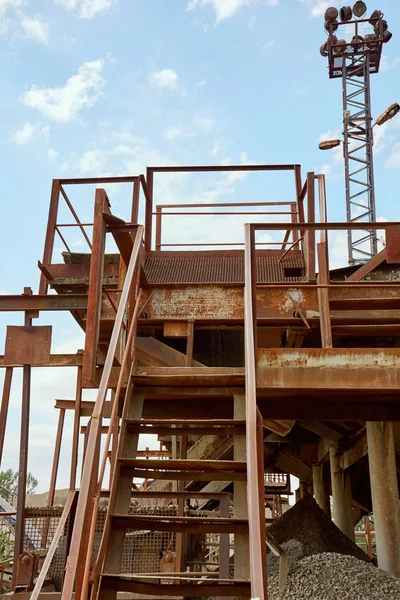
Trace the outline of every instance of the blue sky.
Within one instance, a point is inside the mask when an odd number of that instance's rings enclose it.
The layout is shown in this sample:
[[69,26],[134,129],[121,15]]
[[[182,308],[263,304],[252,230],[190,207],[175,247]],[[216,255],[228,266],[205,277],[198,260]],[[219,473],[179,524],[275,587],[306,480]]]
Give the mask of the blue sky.
[[[345,220],[345,204],[341,153],[322,153],[317,149],[321,137],[341,134],[341,83],[328,80],[326,60],[318,52],[325,38],[322,14],[329,3],[318,0],[91,0],[0,0],[1,115],[2,217],[1,293],[19,293],[29,284],[36,292],[39,276],[36,263],[41,258],[52,177],[139,174],[147,164],[301,163],[304,169],[327,173],[328,211],[330,220]],[[157,187],[157,198],[167,203],[189,199],[215,201],[245,198],[252,200],[284,200],[292,192],[288,182],[279,187],[278,178],[246,177],[165,178]],[[42,372],[33,395],[32,432],[35,442],[31,455],[31,468],[45,490],[54,435],[55,412],[50,409],[55,397],[73,397],[72,374]],[[400,117],[377,132],[375,164],[377,213],[381,219],[400,220]],[[384,51],[381,73],[372,77],[373,116],[377,117],[389,104],[400,99],[400,4],[391,0],[382,0],[368,9],[382,9],[394,34]],[[46,314],[39,322],[55,324],[53,351],[74,351],[81,346],[81,335],[70,318]],[[16,466],[17,426],[20,391],[15,381],[4,466]],[[221,234],[220,220],[209,218],[201,228],[198,222],[183,227],[188,240],[197,240],[205,233],[212,242]],[[128,195],[114,188],[109,190],[114,213],[127,217]],[[81,218],[91,218],[92,190],[78,199]],[[223,230],[228,239],[242,240],[242,223],[229,221]],[[7,323],[21,323],[21,315],[0,316],[1,344]],[[338,263],[345,261],[345,239],[335,240]],[[176,224],[167,229],[168,240],[176,240]],[[82,249],[77,239],[71,240],[75,249]],[[65,485],[68,475],[62,473],[60,484]]]

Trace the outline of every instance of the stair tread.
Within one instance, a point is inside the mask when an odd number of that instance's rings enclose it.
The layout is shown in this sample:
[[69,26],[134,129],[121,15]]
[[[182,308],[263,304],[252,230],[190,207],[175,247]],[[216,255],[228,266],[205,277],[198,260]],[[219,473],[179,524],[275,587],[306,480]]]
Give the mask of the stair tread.
[[166,436],[175,435],[206,435],[210,434],[219,435],[244,435],[246,430],[246,424],[245,420],[221,419],[149,419],[144,420],[128,419],[125,422],[127,430],[133,433],[142,433],[157,434]]
[[361,298],[356,298],[330,299],[329,303],[332,310],[351,310],[374,309],[388,310],[395,309],[400,307],[400,297],[370,298],[363,297]]
[[221,460],[201,460],[179,459],[163,459],[165,460],[156,459],[119,458],[119,463],[121,467],[139,469],[168,471],[173,470],[222,472],[246,472],[247,466],[245,461]]
[[176,418],[172,419],[156,418],[152,418],[150,419],[127,419],[126,422],[128,424],[138,424],[149,425],[153,424],[166,425],[180,424],[187,425],[206,425],[227,426],[246,425],[246,420],[230,419],[212,419],[212,421],[209,419],[196,419]]
[[167,583],[168,577],[158,579],[165,579],[165,582],[159,581],[146,581],[142,579],[116,574],[103,574],[101,580],[101,589],[145,594],[151,596],[159,595],[163,597],[176,597],[180,598],[189,596],[198,597],[201,589],[201,597],[207,597],[224,596],[249,597],[251,585],[249,580],[221,580],[215,579],[189,580],[179,580],[172,583]]
[[[159,573],[127,574],[103,573],[101,577],[106,577],[111,579],[126,580],[131,581],[143,579],[148,579],[152,578],[157,579],[164,579],[168,580],[173,579],[189,579],[194,582],[198,579],[199,582],[204,582],[204,575],[209,575],[211,579],[212,572],[202,572],[199,577],[193,577],[190,575],[200,575],[197,573],[188,573],[188,577],[186,577],[182,574],[178,576],[176,573],[170,572],[172,573]],[[246,579],[216,579],[215,583],[235,585],[236,584],[246,584],[250,585],[250,580]]]
[[193,523],[202,522],[234,524],[247,524],[248,520],[247,519],[219,517],[197,517],[175,516],[165,515],[167,516],[153,515],[138,515],[132,514],[114,513],[112,516],[113,519],[121,519],[145,521],[160,522],[167,521],[177,523]]
[[200,517],[137,515],[115,514],[111,516],[111,529],[140,530],[178,532],[207,533],[248,533],[248,520],[244,519],[227,518],[219,517]]

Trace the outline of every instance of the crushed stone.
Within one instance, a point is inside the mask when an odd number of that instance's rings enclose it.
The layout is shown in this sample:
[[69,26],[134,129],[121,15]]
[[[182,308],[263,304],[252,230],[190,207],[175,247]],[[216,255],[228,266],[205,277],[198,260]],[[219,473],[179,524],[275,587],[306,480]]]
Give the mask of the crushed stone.
[[353,556],[328,552],[309,556],[299,561],[289,573],[287,583],[282,594],[279,593],[279,574],[270,575],[268,582],[269,600],[298,600],[302,599],[317,600],[400,600],[400,580],[368,563]]
[[319,506],[311,495],[306,495],[271,525],[267,529],[277,542],[282,545],[290,540],[298,540],[303,546],[303,553],[299,558],[321,553],[330,552],[346,555],[350,555],[367,562],[372,562],[366,553],[344,534],[340,530]]
[[[288,564],[289,572],[304,556],[304,546],[300,541],[295,539],[292,539],[280,545],[286,552],[288,556]],[[271,552],[267,553],[267,571],[268,577],[272,577],[279,574],[279,567],[280,561],[279,557]]]

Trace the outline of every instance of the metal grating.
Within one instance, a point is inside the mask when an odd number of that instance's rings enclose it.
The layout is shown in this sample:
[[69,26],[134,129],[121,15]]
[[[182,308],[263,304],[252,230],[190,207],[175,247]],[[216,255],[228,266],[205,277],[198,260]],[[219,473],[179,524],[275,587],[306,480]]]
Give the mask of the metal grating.
[[[144,266],[144,271],[149,284],[155,284],[180,283],[184,284],[193,283],[244,283],[244,256],[220,256],[216,255],[206,256],[195,256],[191,257],[185,256],[153,256],[146,259]],[[291,252],[279,263],[279,255],[257,256],[257,283],[287,282],[298,282],[303,280],[304,261],[300,253]]]

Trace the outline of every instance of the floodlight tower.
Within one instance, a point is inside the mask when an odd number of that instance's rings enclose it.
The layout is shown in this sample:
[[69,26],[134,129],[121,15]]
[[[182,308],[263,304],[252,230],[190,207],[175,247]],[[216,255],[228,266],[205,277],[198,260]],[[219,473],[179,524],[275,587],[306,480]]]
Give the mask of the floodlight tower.
[[[381,11],[375,10],[369,18],[364,18],[367,8],[364,2],[358,0],[353,7],[345,6],[339,11],[334,7],[328,8],[325,13],[325,29],[329,37],[320,50],[322,55],[328,57],[329,78],[342,78],[343,118],[343,148],[345,171],[346,199],[347,222],[361,221],[370,222],[376,220],[373,157],[373,129],[371,111],[370,86],[370,74],[378,73],[380,64],[383,43],[387,43],[392,37]],[[350,264],[358,264],[368,260],[377,253],[377,242],[376,233],[366,227],[365,231],[348,231],[348,256]],[[339,144],[331,142],[321,144],[320,149],[327,149]],[[371,30],[365,35],[364,28]]]

